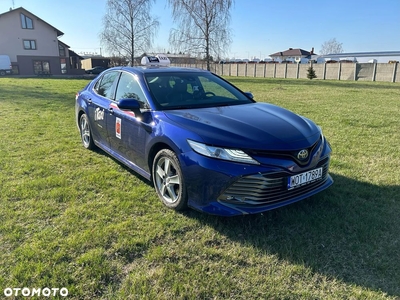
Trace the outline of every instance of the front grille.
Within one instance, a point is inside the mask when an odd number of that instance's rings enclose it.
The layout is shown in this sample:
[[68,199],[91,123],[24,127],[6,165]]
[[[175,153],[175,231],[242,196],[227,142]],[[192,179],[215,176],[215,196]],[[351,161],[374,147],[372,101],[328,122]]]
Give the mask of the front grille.
[[261,156],[262,157],[270,157],[285,158],[289,158],[291,159],[300,165],[304,166],[304,165],[308,164],[312,156],[312,154],[323,142],[323,137],[321,134],[319,138],[313,145],[305,149],[308,150],[309,155],[307,159],[303,160],[297,159],[298,152],[303,149],[300,149],[292,151],[277,151],[259,150],[250,149],[252,150],[246,150],[246,153],[253,157]]
[[218,199],[222,202],[238,205],[253,206],[259,206],[276,203],[298,197],[315,189],[324,184],[328,177],[329,161],[329,156],[321,161],[319,163],[315,168],[323,167],[323,172],[322,177],[318,180],[293,189],[288,190],[287,186],[288,176],[294,175],[287,172],[268,173],[248,175],[240,178],[236,181],[223,192]]

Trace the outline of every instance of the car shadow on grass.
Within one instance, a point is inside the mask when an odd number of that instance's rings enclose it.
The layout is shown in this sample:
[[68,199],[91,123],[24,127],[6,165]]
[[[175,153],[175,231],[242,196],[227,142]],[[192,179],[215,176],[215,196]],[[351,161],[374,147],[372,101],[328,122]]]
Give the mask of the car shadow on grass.
[[[190,209],[181,213],[187,217],[196,219],[202,224],[212,227],[230,240],[259,248],[266,255],[276,255],[282,260],[288,261],[308,267],[314,272],[325,275],[329,278],[333,277],[344,282],[383,292],[393,296],[400,296],[400,266],[399,244],[400,220],[399,216],[400,208],[400,202],[398,198],[400,191],[400,186],[379,186],[330,173],[335,181],[333,186],[317,195],[297,203],[260,214],[235,217],[219,217],[198,212]],[[97,148],[96,153],[111,158],[125,170],[147,185],[153,187],[153,183],[139,175],[102,150]]]
[[318,273],[352,284],[383,292],[395,296],[400,296],[400,263],[399,246],[400,220],[399,216],[400,204],[398,197],[400,193],[400,186],[379,186],[350,179],[340,175],[332,174],[335,184],[327,190],[313,197],[289,206],[270,211],[262,214],[228,218],[210,216],[191,211],[185,212],[187,216],[198,219],[201,223],[211,226],[233,241],[252,245],[260,249],[266,255],[277,255],[280,259],[303,265]]
[[145,177],[131,169],[123,163],[102,149],[98,147],[97,147],[91,151],[95,152],[97,154],[112,160],[124,170],[129,173],[144,184],[151,186],[153,189],[154,187],[153,182],[149,180],[145,178]]

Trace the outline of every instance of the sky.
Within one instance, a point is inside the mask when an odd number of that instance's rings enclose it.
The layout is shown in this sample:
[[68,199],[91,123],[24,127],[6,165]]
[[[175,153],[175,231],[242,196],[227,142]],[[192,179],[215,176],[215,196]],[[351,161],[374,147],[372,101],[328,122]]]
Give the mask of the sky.
[[[289,0],[281,1],[259,0],[236,0],[231,12],[231,20],[230,24],[232,43],[227,52],[226,58],[236,58],[247,59],[258,58],[262,59],[267,58],[271,54],[293,48],[299,48],[309,51],[314,47],[314,52],[318,54],[323,43],[334,38],[342,45],[344,52],[400,51],[400,0],[355,0],[307,1]],[[100,42],[99,35],[102,29],[102,19],[106,10],[106,0],[0,0],[0,13],[6,12],[11,8],[22,7],[29,11],[64,33],[59,39],[70,47],[70,49],[78,53],[106,54]],[[168,43],[168,39],[171,28],[177,28],[177,24],[172,23],[171,10],[167,4],[167,0],[156,0],[152,8],[152,15],[158,18],[160,25],[152,47],[148,52],[165,52],[173,50]]]

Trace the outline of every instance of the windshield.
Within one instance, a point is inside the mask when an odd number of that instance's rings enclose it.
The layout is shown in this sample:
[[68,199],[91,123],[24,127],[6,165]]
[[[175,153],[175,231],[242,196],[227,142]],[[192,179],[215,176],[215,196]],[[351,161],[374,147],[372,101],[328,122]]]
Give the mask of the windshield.
[[211,73],[201,73],[195,72],[191,73],[185,72],[172,72],[170,73],[158,73],[146,74],[146,79],[147,83],[156,105],[161,109],[197,108],[245,104],[254,102],[239,90],[225,81]]

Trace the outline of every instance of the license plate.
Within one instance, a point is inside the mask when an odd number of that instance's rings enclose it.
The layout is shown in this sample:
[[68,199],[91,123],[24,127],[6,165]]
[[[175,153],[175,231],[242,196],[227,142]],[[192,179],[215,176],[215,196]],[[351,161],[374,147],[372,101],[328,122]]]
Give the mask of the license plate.
[[312,170],[299,174],[291,176],[288,179],[288,189],[292,189],[312,182],[318,180],[322,178],[323,171],[323,167]]

